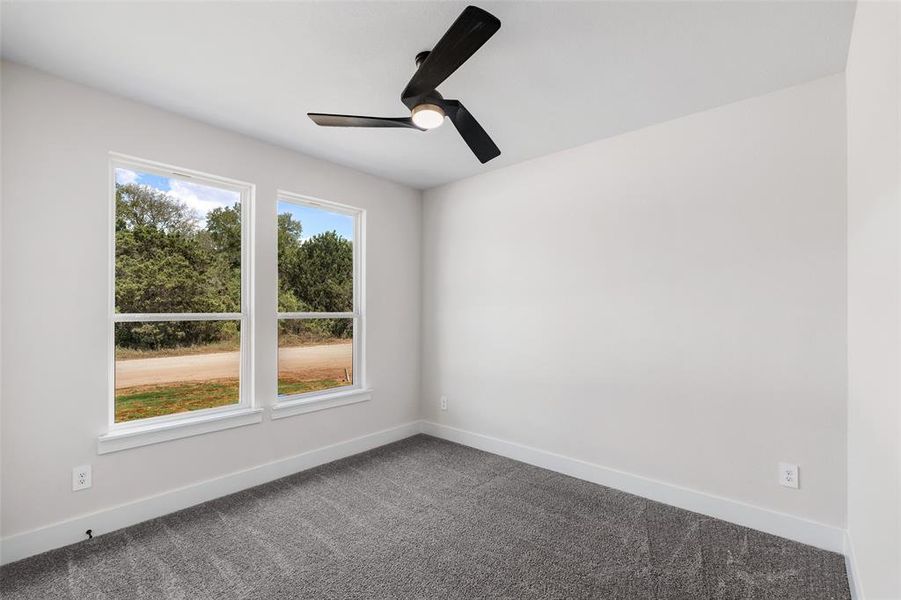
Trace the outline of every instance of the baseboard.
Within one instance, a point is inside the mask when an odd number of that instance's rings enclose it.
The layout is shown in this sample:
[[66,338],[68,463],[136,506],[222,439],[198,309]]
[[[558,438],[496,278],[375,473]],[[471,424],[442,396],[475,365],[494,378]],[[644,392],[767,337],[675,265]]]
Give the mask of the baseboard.
[[714,495],[659,481],[501,439],[424,420],[421,431],[427,434],[547,469],[650,499],[834,552],[844,553],[845,530],[840,528],[752,505],[732,499]]
[[83,540],[85,531],[91,528],[96,535],[113,531],[261,484],[408,437],[420,432],[609,487],[828,550],[845,554],[848,566],[849,582],[854,600],[864,600],[854,561],[853,544],[843,529],[663,482],[658,481],[501,439],[435,423],[416,421],[306,452],[266,464],[74,518],[4,538],[0,542],[0,565]]
[[863,590],[857,567],[852,540],[849,533],[846,531],[844,537],[844,553],[846,564],[846,568],[851,595],[852,600],[865,600],[865,596]]
[[92,529],[95,535],[106,533],[132,525],[305,470],[412,436],[420,432],[420,421],[415,421],[320,448],[237,472],[67,520],[4,538],[0,542],[0,565],[83,540],[87,529]]

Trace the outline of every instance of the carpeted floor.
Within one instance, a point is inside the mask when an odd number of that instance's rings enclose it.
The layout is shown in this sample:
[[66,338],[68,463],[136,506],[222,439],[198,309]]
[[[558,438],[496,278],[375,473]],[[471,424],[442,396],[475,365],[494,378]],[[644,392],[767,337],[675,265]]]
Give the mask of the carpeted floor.
[[493,599],[705,600],[848,600],[850,596],[841,556],[430,437],[416,437],[97,538],[11,564],[0,570],[0,595],[4,600],[69,598],[224,599]]

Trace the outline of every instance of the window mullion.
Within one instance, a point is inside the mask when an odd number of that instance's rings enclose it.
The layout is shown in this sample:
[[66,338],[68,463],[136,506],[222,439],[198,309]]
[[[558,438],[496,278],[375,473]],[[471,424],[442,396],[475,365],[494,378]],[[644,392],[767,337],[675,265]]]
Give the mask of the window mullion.
[[336,318],[358,318],[359,314],[355,312],[281,312],[277,314],[279,319],[313,319]]
[[208,321],[231,320],[239,320],[243,319],[245,314],[238,312],[236,313],[114,313],[113,318],[114,322],[147,322],[176,321]]

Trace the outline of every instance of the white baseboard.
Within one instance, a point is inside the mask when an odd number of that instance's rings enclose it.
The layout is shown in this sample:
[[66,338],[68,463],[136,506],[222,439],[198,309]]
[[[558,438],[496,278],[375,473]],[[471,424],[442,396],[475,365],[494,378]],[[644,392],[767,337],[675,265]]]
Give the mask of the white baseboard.
[[501,439],[430,422],[415,421],[248,469],[4,538],[0,542],[0,565],[83,540],[87,529],[92,529],[95,535],[113,531],[261,484],[408,437],[420,432],[602,485],[828,550],[845,554],[854,600],[864,600],[856,574],[852,544],[843,529],[647,478]]
[[74,518],[4,538],[0,542],[0,565],[83,540],[87,529],[92,529],[95,536],[132,525],[283,477],[412,436],[420,432],[420,421],[416,421],[380,431],[202,482]]
[[845,532],[844,541],[844,553],[846,564],[846,568],[851,595],[852,600],[865,600],[865,597],[857,568],[852,540],[849,533]]
[[840,528],[752,505],[733,499],[717,496],[621,471],[516,443],[424,420],[421,431],[427,434],[612,488],[761,531],[837,553],[843,553],[845,549],[845,530]]

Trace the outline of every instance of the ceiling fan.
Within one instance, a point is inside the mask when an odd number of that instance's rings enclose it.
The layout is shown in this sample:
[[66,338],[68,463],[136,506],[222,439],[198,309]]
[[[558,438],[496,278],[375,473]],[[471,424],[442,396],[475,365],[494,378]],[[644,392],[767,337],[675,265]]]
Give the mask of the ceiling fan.
[[440,127],[446,117],[450,119],[464,140],[481,163],[486,163],[502,153],[490,137],[459,100],[444,99],[435,89],[468,59],[500,29],[500,21],[485,10],[472,6],[467,6],[431,51],[420,52],[415,58],[417,69],[401,96],[402,103],[411,111],[411,116],[395,118],[314,113],[307,114],[319,126],[342,127],[402,127],[423,131]]

